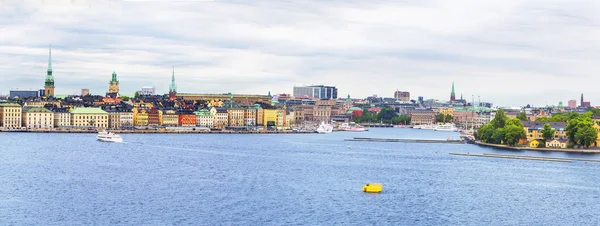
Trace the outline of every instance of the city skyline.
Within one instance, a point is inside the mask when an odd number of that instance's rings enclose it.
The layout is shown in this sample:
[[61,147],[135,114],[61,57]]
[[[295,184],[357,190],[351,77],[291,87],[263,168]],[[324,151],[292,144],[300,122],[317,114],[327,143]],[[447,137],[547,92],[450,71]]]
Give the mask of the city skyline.
[[340,98],[349,94],[353,97],[362,98],[373,95],[392,97],[395,90],[409,91],[413,100],[418,96],[442,100],[450,99],[450,85],[454,80],[457,99],[462,93],[469,102],[473,96],[500,106],[553,105],[579,99],[581,92],[592,105],[600,100],[600,94],[592,85],[600,80],[593,76],[600,68],[594,64],[600,46],[593,41],[599,18],[593,15],[600,3],[589,1],[584,8],[573,4],[549,1],[543,6],[526,1],[503,1],[499,4],[468,1],[447,3],[419,2],[363,4],[357,1],[346,2],[246,3],[202,2],[126,2],[114,1],[104,4],[67,1],[54,1],[57,3],[1,3],[0,12],[0,59],[3,63],[0,69],[4,81],[0,84],[0,93],[7,94],[10,89],[43,89],[48,57],[48,45],[52,45],[52,69],[57,94],[74,94],[87,87],[94,94],[105,94],[113,70],[119,75],[121,93],[132,94],[143,86],[155,86],[157,93],[168,93],[173,64],[179,92],[216,93],[292,93],[294,86],[320,84],[337,86]]

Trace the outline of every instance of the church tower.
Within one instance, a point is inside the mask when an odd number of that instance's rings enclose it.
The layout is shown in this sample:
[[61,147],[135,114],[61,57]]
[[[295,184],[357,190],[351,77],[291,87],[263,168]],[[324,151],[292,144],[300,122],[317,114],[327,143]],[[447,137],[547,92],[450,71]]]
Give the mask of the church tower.
[[172,101],[176,100],[176,87],[174,73],[174,67],[173,65],[172,79],[169,91],[169,99]]
[[451,102],[455,102],[456,101],[455,97],[454,82],[452,82],[452,87],[450,99]]
[[109,89],[108,93],[114,94],[118,94],[119,92],[119,81],[117,80],[117,76],[116,72],[113,71],[112,76],[112,78],[110,82],[109,83]]
[[52,74],[51,55],[51,47],[50,45],[49,52],[49,58],[48,65],[47,74],[45,78],[44,93],[45,97],[52,97],[55,95],[54,92],[54,87],[55,89],[54,83],[54,79]]

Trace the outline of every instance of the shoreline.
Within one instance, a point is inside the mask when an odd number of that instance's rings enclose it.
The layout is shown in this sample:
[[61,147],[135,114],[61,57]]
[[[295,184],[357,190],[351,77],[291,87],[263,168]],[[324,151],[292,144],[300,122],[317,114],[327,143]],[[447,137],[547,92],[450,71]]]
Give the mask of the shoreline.
[[483,143],[479,141],[478,141],[474,143],[476,144],[485,147],[499,148],[501,149],[517,151],[528,151],[549,152],[555,152],[576,153],[585,153],[600,154],[600,149],[566,149],[546,148],[542,148],[520,147],[515,147],[504,145],[495,144]]
[[[220,130],[211,131],[209,130],[195,130],[197,131],[189,130],[178,131],[168,130],[161,131],[155,130],[106,130],[107,132],[111,132],[119,134],[313,134],[316,132],[292,131],[242,131]],[[11,133],[88,133],[99,133],[95,130],[0,130],[0,133],[4,132]]]

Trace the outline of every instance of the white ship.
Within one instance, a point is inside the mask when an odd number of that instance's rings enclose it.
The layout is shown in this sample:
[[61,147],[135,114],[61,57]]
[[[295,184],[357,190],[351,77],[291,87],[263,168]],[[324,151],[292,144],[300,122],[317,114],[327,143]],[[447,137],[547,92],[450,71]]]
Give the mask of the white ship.
[[102,131],[98,133],[97,138],[98,141],[109,142],[123,142],[123,139],[117,134],[115,134],[111,132]]
[[322,134],[329,133],[333,132],[333,126],[329,124],[327,124],[323,122],[322,122],[317,129],[316,132]]
[[344,123],[341,125],[339,127],[340,130],[354,132],[361,132],[368,131],[368,129],[359,125],[356,124],[352,122],[353,123]]
[[454,126],[456,125],[453,123],[444,123],[446,124],[437,125],[434,130],[437,131],[449,131],[454,132],[458,131],[458,128]]
[[418,129],[428,130],[432,130],[436,129],[436,125],[432,124],[428,124],[430,125],[421,125]]

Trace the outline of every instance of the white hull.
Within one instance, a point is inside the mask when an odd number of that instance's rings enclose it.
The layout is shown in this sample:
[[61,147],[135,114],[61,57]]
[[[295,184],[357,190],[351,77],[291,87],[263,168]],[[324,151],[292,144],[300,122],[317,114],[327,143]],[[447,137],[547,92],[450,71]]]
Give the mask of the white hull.
[[356,132],[364,132],[367,130],[364,128],[348,128],[350,129],[346,129],[343,131]]
[[434,129],[435,131],[450,132],[456,132],[459,130],[457,129]]
[[123,142],[122,138],[97,138],[98,141],[105,142],[114,142],[119,143]]
[[325,134],[333,132],[333,126],[329,124],[321,123],[319,127],[316,130],[317,133],[321,134]]

